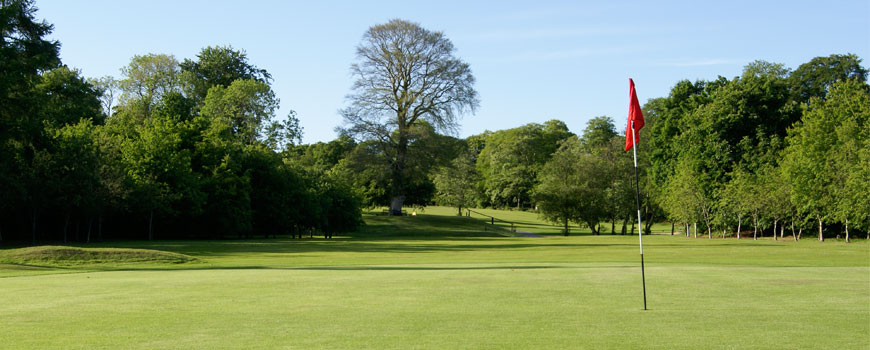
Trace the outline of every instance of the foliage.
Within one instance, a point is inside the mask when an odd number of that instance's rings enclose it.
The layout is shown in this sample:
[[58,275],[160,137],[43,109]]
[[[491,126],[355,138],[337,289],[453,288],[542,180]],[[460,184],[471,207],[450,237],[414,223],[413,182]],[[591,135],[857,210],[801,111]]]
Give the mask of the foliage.
[[793,189],[791,199],[801,212],[820,221],[832,221],[845,222],[850,219],[860,226],[866,227],[867,221],[866,202],[867,185],[866,154],[868,135],[866,131],[870,110],[870,96],[867,85],[856,79],[835,83],[824,101],[815,100],[806,105],[802,122],[792,130],[783,165],[785,173]]
[[495,207],[506,207],[515,206],[519,209],[524,205],[528,206],[532,201],[531,193],[541,169],[559,147],[559,143],[572,135],[562,121],[552,120],[542,124],[532,123],[516,128],[493,132],[486,136],[485,144],[476,161],[478,170],[483,178],[483,185],[489,204]]
[[270,74],[264,69],[260,69],[248,62],[247,55],[244,50],[235,50],[230,46],[209,46],[202,49],[195,60],[185,59],[178,65],[182,71],[182,78],[185,82],[185,87],[187,94],[197,101],[203,101],[212,87],[219,86],[228,87],[238,80],[255,80],[268,85],[272,79]]
[[475,160],[473,156],[470,152],[463,152],[451,161],[449,165],[439,167],[433,171],[432,179],[436,189],[435,202],[441,205],[453,206],[458,208],[458,215],[462,215],[462,207],[466,208],[474,206],[479,202],[479,192],[477,186],[481,178],[475,166]]

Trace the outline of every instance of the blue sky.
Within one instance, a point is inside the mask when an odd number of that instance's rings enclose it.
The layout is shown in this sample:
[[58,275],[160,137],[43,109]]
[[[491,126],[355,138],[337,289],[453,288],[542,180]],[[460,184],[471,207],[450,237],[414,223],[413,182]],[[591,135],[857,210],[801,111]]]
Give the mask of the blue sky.
[[459,137],[553,119],[563,120],[575,133],[581,133],[588,119],[607,114],[621,130],[628,108],[628,77],[635,80],[640,101],[665,96],[677,81],[738,76],[746,64],[756,59],[782,63],[793,69],[816,56],[853,52],[866,61],[870,56],[870,1],[635,1],[425,1],[162,1],[102,1],[36,0],[37,16],[56,26],[51,38],[61,41],[61,60],[89,77],[120,76],[119,70],[135,54],[158,53],[174,54],[178,59],[193,58],[206,45],[229,45],[246,51],[250,62],[269,71],[274,79],[273,88],[281,101],[280,117],[295,109],[304,128],[304,143],[335,139],[334,127],[342,123],[337,111],[343,107],[353,79],[348,72],[364,30],[397,17],[416,22],[428,29],[442,31],[456,45],[456,54],[471,65],[482,104],[477,112],[462,119]]

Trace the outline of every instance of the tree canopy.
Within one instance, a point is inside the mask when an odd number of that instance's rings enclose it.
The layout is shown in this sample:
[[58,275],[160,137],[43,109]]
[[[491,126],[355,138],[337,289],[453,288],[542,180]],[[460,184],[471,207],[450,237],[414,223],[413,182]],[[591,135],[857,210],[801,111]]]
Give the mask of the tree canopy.
[[390,192],[392,214],[400,214],[407,194],[409,175],[406,170],[409,159],[408,148],[413,128],[419,121],[424,119],[437,130],[452,130],[463,113],[473,111],[478,105],[477,93],[473,87],[475,81],[469,65],[454,55],[454,46],[442,32],[428,30],[415,23],[395,18],[387,23],[374,26],[366,31],[356,51],[358,62],[351,65],[351,73],[356,80],[348,97],[350,105],[341,111],[345,124],[344,133],[376,142],[382,146],[391,174]]

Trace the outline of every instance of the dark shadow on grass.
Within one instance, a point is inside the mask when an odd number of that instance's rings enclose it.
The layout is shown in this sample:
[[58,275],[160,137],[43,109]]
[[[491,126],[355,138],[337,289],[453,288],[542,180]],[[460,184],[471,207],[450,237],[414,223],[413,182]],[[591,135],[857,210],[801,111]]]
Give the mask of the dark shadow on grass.
[[446,266],[416,266],[365,265],[361,266],[311,266],[289,267],[249,266],[240,266],[218,267],[211,266],[197,267],[193,266],[174,268],[161,268],[157,267],[153,268],[146,267],[140,268],[106,269],[106,271],[179,271],[202,270],[275,270],[298,271],[445,271],[478,270],[526,270],[567,268],[564,266],[542,265],[526,266],[528,265],[512,266],[466,266],[462,267]]
[[596,248],[619,247],[633,247],[632,243],[616,244],[606,243],[602,244],[556,243],[536,243],[519,237],[525,243],[511,243],[486,240],[480,244],[422,243],[394,243],[388,240],[377,240],[379,241],[351,239],[319,240],[277,240],[266,242],[192,242],[185,246],[178,244],[165,245],[157,244],[142,246],[151,249],[166,250],[203,258],[251,253],[296,254],[345,252],[350,253],[420,253],[443,252],[479,251],[496,250],[515,250],[545,248]]

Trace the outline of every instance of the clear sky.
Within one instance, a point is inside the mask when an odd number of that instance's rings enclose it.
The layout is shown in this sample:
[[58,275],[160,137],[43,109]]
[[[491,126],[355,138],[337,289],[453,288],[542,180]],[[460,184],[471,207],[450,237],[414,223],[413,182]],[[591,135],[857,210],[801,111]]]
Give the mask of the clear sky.
[[442,31],[455,44],[457,55],[471,65],[482,104],[476,114],[463,117],[458,137],[554,119],[564,120],[574,133],[581,133],[588,118],[607,114],[621,130],[628,108],[628,77],[634,78],[641,103],[651,98],[666,96],[676,81],[738,76],[746,64],[756,59],[782,63],[793,69],[816,56],[853,53],[866,61],[870,56],[870,1],[630,1],[285,1],[194,1],[190,0],[104,1],[36,0],[37,16],[56,26],[51,38],[61,41],[61,60],[89,77],[120,76],[119,70],[135,54],[162,53],[193,59],[203,46],[226,45],[245,50],[251,63],[272,73],[274,89],[281,101],[280,117],[295,109],[304,129],[304,143],[334,140],[334,128],[342,123],[337,111],[343,107],[352,82],[348,67],[355,61],[355,50],[365,29],[397,17],[419,23],[427,29]]

